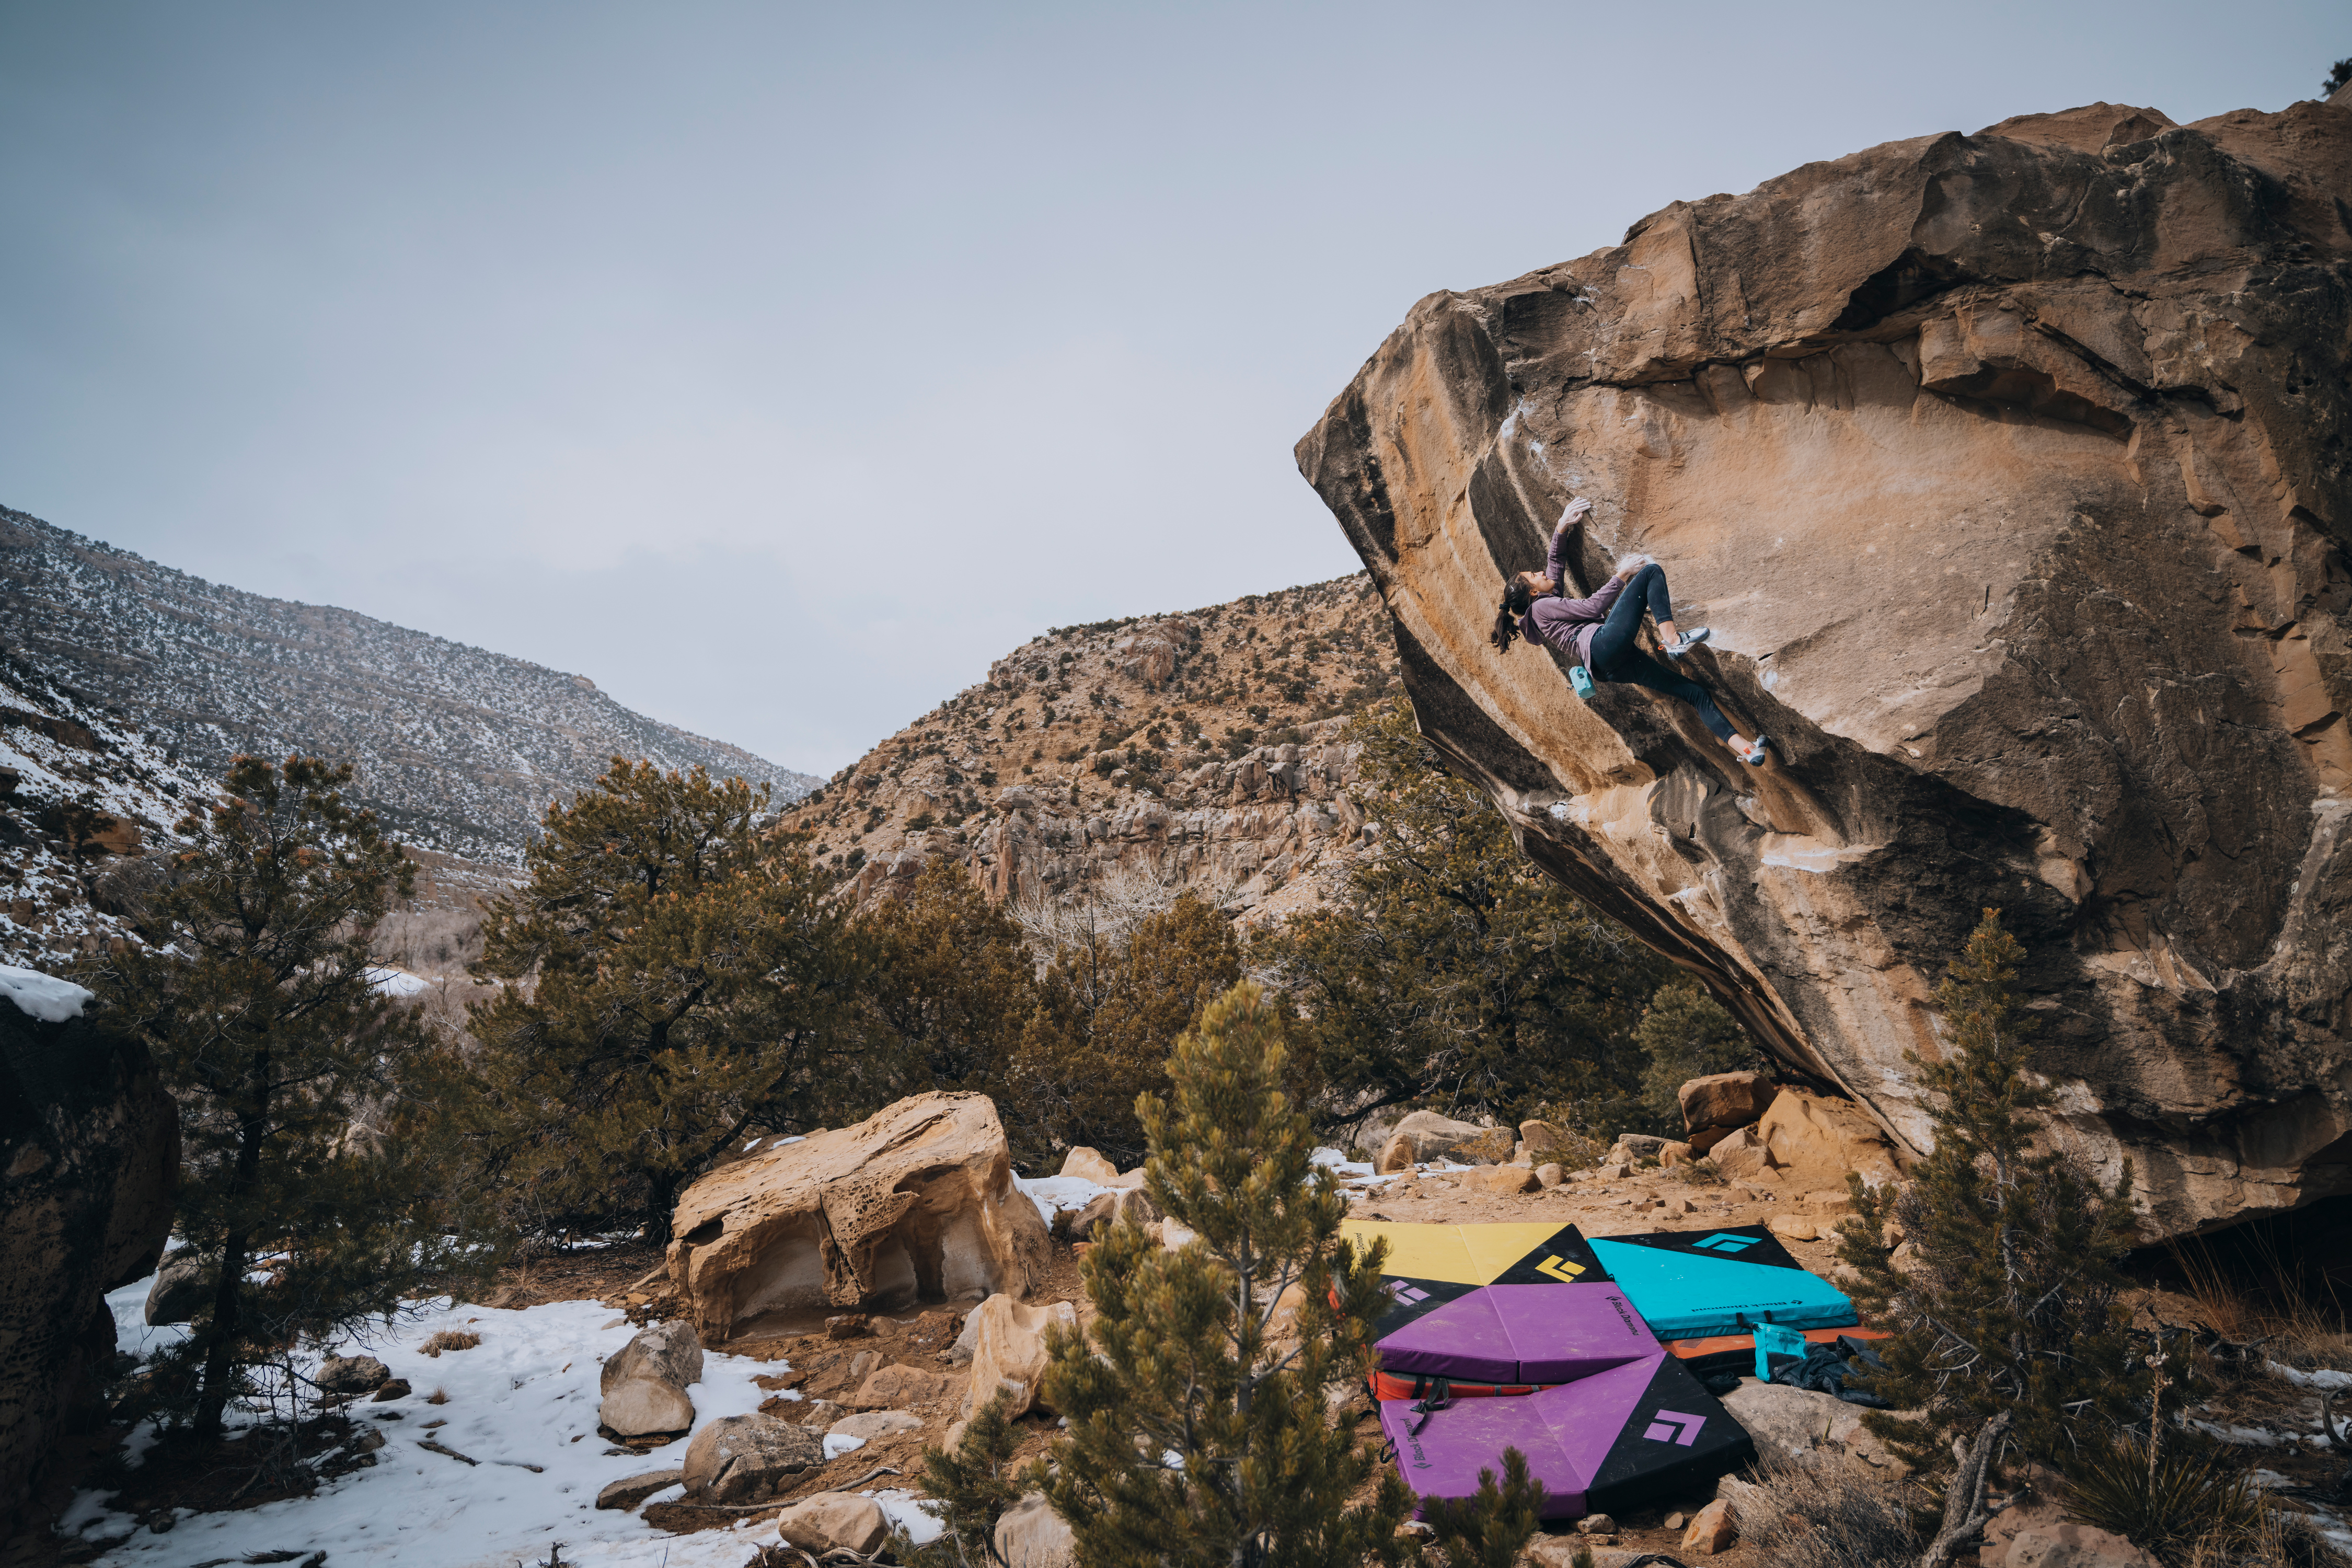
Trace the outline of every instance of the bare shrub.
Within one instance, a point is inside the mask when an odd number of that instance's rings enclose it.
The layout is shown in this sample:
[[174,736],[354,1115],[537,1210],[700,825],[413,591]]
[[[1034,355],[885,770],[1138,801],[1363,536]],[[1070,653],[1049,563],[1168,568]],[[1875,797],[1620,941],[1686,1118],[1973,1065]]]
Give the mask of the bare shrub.
[[1742,1542],[1757,1545],[1774,1568],[1878,1568],[1917,1562],[1924,1544],[1911,1524],[1909,1504],[1900,1483],[1853,1461],[1825,1458],[1807,1465],[1775,1458],[1759,1466],[1755,1486],[1729,1486]]
[[436,1332],[419,1347],[421,1353],[428,1357],[436,1358],[445,1351],[455,1352],[474,1348],[481,1342],[480,1334],[472,1331],[444,1330]]

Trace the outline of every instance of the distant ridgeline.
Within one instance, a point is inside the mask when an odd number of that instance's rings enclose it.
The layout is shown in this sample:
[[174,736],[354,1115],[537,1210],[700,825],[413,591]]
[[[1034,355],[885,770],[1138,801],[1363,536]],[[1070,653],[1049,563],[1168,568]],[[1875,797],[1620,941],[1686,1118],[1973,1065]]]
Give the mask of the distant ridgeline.
[[182,767],[212,779],[240,752],[278,758],[298,751],[358,764],[361,797],[405,841],[471,859],[513,864],[546,804],[593,781],[616,754],[771,784],[779,805],[805,795],[817,780],[626,709],[578,677],[338,609],[282,601],[222,587],[0,507],[0,637],[11,651],[86,704],[116,710],[152,734]]

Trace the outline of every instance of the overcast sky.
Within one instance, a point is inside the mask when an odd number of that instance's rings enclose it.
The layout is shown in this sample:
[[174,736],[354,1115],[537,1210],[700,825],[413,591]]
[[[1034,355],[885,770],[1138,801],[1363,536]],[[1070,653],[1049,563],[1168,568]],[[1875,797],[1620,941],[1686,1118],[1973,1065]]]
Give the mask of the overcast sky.
[[1642,214],[1883,142],[2107,98],[2189,119],[2311,97],[2352,36],[2343,0],[2294,4],[1437,5],[951,5],[56,4],[0,1],[0,501],[222,584],[352,609],[588,676],[629,705],[808,771],[829,773],[1049,626],[1208,604],[1354,570],[1354,556],[1291,462],[1291,445],[1422,294],[1491,282],[1612,243]]

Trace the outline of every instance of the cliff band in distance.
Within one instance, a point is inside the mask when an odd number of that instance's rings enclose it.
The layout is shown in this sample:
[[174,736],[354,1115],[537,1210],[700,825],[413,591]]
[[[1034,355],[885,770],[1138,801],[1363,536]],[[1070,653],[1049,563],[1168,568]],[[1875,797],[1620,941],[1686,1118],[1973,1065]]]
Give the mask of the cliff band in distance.
[[[1364,558],[1392,616],[1403,678],[1426,734],[1496,799],[1531,858],[1706,982],[1780,1057],[1851,1091],[1915,1154],[1929,1136],[1907,1054],[1938,1055],[1930,992],[1983,908],[1998,907],[2034,956],[2020,983],[2041,1026],[2038,1064],[2060,1089],[2059,1136],[2109,1171],[2131,1157],[2153,1234],[2177,1234],[2352,1189],[2352,771],[2347,362],[2352,341],[2352,108],[2305,103],[2178,126],[2158,112],[2105,104],[1888,144],[1644,218],[1620,246],[1495,287],[1423,300],[1298,445],[1298,462]],[[1778,752],[1762,769],[1743,768],[1679,705],[1622,684],[1578,700],[1560,658],[1529,644],[1499,657],[1485,642],[1506,574],[1541,567],[1552,523],[1577,492],[1600,503],[1574,544],[1584,593],[1629,549],[1665,563],[1682,622],[1715,629],[1685,668]]]

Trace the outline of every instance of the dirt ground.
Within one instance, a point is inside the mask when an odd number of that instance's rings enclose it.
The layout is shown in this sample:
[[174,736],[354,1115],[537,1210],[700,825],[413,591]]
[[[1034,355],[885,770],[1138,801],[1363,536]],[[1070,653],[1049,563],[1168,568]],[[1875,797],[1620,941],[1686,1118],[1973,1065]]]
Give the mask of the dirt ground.
[[[1590,1237],[1767,1223],[1781,1215],[1781,1243],[1806,1268],[1830,1275],[1844,1194],[1826,1183],[1696,1183],[1670,1170],[1648,1169],[1613,1179],[1595,1176],[1527,1194],[1499,1195],[1456,1173],[1420,1173],[1413,1181],[1364,1193],[1352,1205],[1356,1216],[1407,1223],[1573,1222]],[[856,1336],[835,1339],[816,1316],[712,1347],[782,1364],[762,1384],[777,1394],[769,1407],[790,1419],[809,1410],[802,1401],[830,1400],[845,1406],[873,1368],[896,1363],[940,1376],[937,1395],[912,1407],[926,1424],[921,1431],[878,1439],[807,1475],[775,1500],[749,1510],[658,1503],[645,1510],[647,1521],[677,1532],[725,1527],[747,1516],[765,1519],[809,1492],[866,1486],[921,1487],[922,1448],[940,1440],[961,1409],[963,1378],[947,1356],[963,1319],[956,1309],[934,1307],[895,1315],[871,1314]],[[49,1490],[60,1507],[76,1484],[135,1485],[116,1506],[134,1514],[166,1507],[243,1508],[286,1494],[262,1458],[235,1443],[160,1448],[136,1471],[112,1458],[124,1428],[86,1434],[79,1459],[53,1470]],[[511,1269],[486,1294],[485,1310],[592,1298],[647,1321],[666,1305],[645,1278],[661,1263],[660,1247],[632,1242],[542,1257]],[[2259,1373],[2229,1381],[2196,1415],[2223,1426],[2310,1431],[2317,1395]],[[2147,1288],[2134,1303],[2175,1324],[2216,1320],[2234,1309],[2210,1272],[2185,1271],[2173,1261],[2141,1259]],[[1618,1533],[1594,1545],[1680,1556],[1680,1530],[1665,1527],[1669,1515],[1696,1512],[1712,1494],[1702,1489],[1617,1519]],[[2267,1351],[2292,1364],[2352,1366],[2352,1339],[2308,1321]],[[2325,1486],[2344,1468],[2342,1456],[2283,1446],[2263,1449],[2258,1461],[2293,1484]],[[1038,1300],[1081,1300],[1080,1249],[1057,1240]],[[63,1560],[28,1537],[0,1548],[0,1568],[43,1568]],[[1057,1431],[1053,1416],[1036,1413],[1020,1422],[1019,1461],[1044,1453]],[[304,1428],[304,1449],[322,1452],[341,1441],[347,1423],[331,1414]],[[1537,1564],[1564,1563],[1577,1538],[1565,1529],[1532,1553]],[[1730,1568],[1763,1564],[1765,1554],[1742,1543],[1708,1561]],[[648,1469],[680,1462],[683,1443],[644,1447]],[[1367,1440],[1379,1441],[1370,1402],[1358,1397],[1349,1414]],[[2222,1326],[2247,1338],[2263,1326],[2243,1313]]]

